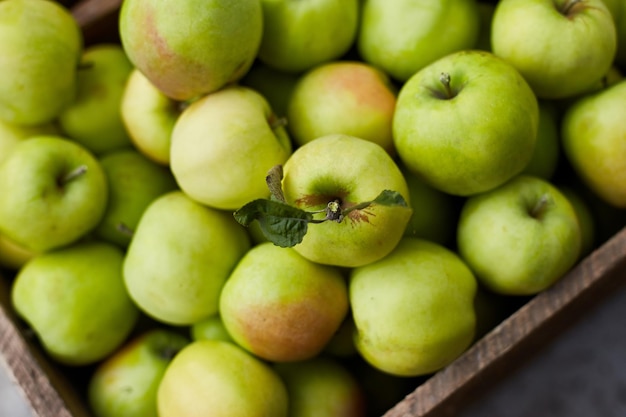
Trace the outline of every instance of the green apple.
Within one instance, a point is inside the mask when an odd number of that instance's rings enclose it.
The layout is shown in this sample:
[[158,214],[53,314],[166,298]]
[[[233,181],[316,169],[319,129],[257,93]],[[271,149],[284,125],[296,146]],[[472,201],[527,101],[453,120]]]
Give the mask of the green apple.
[[615,19],[616,32],[617,42],[617,47],[615,59],[615,64],[621,68],[619,69],[626,70],[626,5],[622,4],[619,14]]
[[132,149],[121,149],[104,154],[99,158],[100,164],[106,175],[108,186],[108,199],[105,212],[100,222],[93,232],[102,239],[126,248],[130,242],[132,235],[144,211],[153,200],[167,192],[172,191],[178,188],[173,176],[168,169],[152,161],[136,150]]
[[191,336],[194,341],[201,340],[221,340],[235,343],[225,326],[223,321],[220,315],[217,313],[213,315],[192,324],[190,330]]
[[493,16],[495,9],[497,3],[486,0],[478,0],[477,4],[480,18],[480,29],[475,48],[480,50],[491,51],[491,29]]
[[328,343],[343,321],[348,311],[348,293],[345,279],[337,268],[312,262],[301,256],[292,248],[283,248],[267,242],[255,246],[244,255],[230,275],[222,290],[219,305],[220,314],[227,331],[238,344],[258,357],[272,362],[284,362],[306,360],[318,355]]
[[622,10],[626,8],[624,4],[623,0],[602,0],[605,5],[610,12],[613,18],[616,23],[618,21],[622,14]]
[[471,50],[453,53],[429,65],[411,77],[400,89],[393,121],[394,143],[400,159],[409,170],[433,187],[450,194],[466,196],[487,191],[500,185],[521,172],[530,161],[535,147],[539,117],[539,105],[536,97],[521,75],[507,62],[486,51]]
[[10,123],[25,125],[39,125],[53,121],[74,99],[76,87],[76,74],[83,46],[83,40],[80,28],[68,10],[57,2],[45,0],[5,0],[0,3],[0,71],[0,119]]
[[177,354],[168,367],[160,383],[157,394],[158,417],[244,417],[257,416],[288,417],[288,395],[284,384],[276,372],[268,365],[234,344],[222,341],[203,340],[190,343]]
[[398,376],[418,376],[432,373],[449,364],[468,348],[474,337],[476,321],[474,305],[477,283],[473,273],[457,254],[436,243],[414,238],[404,238],[389,256],[371,264],[355,268],[351,271],[349,284],[350,302],[356,328],[355,343],[360,354],[370,364],[381,371]]
[[39,253],[26,248],[1,234],[0,235],[0,266],[1,266],[9,270],[17,271],[28,261]]
[[626,144],[623,139],[626,132],[626,126],[623,122],[622,111],[626,103],[626,81],[622,81],[605,89],[583,97],[571,104],[564,114],[561,126],[562,145],[565,155],[575,171],[585,184],[601,198],[615,207],[626,208],[626,167],[622,156],[626,150]]
[[513,295],[533,295],[551,286],[567,272],[578,259],[581,249],[581,231],[576,212],[567,198],[552,183],[537,177],[520,175],[498,188],[469,198],[462,209],[457,230],[457,244],[459,253],[485,287],[498,294]]
[[612,15],[602,0],[505,0],[498,2],[493,18],[491,40],[492,51],[513,65],[523,75],[539,98],[548,99],[566,98],[582,93],[603,77],[612,64],[616,53],[616,29]]
[[364,61],[380,68],[396,79],[403,82],[407,80],[416,72],[438,59],[453,52],[473,48],[477,41],[481,23],[477,3],[473,0],[453,0],[417,2],[410,0],[368,0],[363,3],[360,29],[357,41],[357,47]]
[[73,245],[38,255],[26,263],[17,274],[12,289],[12,303],[17,314],[28,323],[41,343],[46,353],[54,360],[63,364],[75,366],[91,364],[106,358],[122,344],[133,328],[138,318],[138,310],[128,295],[121,275],[124,253],[118,247],[104,242],[92,241]]
[[0,120],[0,163],[12,149],[14,145],[27,138],[35,136],[50,135],[57,135],[62,134],[56,124],[52,123],[46,123],[41,125],[33,126],[14,125]]
[[264,178],[271,167],[283,164],[291,153],[292,145],[283,123],[276,117],[265,98],[253,89],[241,86],[230,86],[195,101],[185,109],[178,119],[172,132],[170,154],[170,167],[181,189],[194,200],[212,207],[225,210],[237,209],[252,200],[270,195]]
[[176,190],[164,194],[152,201],[143,212],[127,250],[123,268],[124,280],[132,299],[149,316],[161,322],[177,325],[190,325],[218,312],[219,294],[229,274],[239,260],[249,248],[249,240],[246,232],[234,219],[231,214],[208,207],[194,201],[181,191]]
[[254,89],[265,97],[276,115],[279,117],[286,117],[288,104],[293,90],[301,75],[277,70],[264,64],[257,60],[246,75],[240,80],[239,84]]
[[219,0],[191,0],[177,3],[176,8],[167,0],[144,1],[140,0],[127,0],[122,3],[119,18],[119,29],[122,45],[132,63],[160,90],[167,96],[177,100],[189,100],[215,91],[230,83],[236,82],[248,71],[257,55],[263,34],[263,12],[260,0],[243,0],[225,3]]
[[162,327],[139,334],[109,356],[95,368],[89,379],[87,389],[87,399],[90,407],[96,417],[157,417],[157,390],[163,376],[173,357],[191,342],[188,338],[171,330]]
[[[329,204],[337,204],[342,210],[364,202],[373,201],[384,189],[398,192],[409,205],[410,199],[407,183],[397,164],[381,146],[366,140],[343,134],[330,134],[316,139],[296,149],[284,165],[283,191],[287,203],[308,211],[325,210]],[[374,204],[364,208],[352,210],[340,221],[327,221],[320,224],[311,224],[301,243],[294,246],[295,250],[306,258],[315,262],[345,267],[352,267],[366,264],[382,258],[392,251],[402,237],[412,212],[409,207],[387,206]]]
[[297,145],[302,145],[319,137],[335,133],[340,133],[357,137],[379,144],[391,155],[395,155],[391,126],[396,103],[396,89],[391,83],[388,75],[375,67],[359,61],[336,61],[319,65],[305,73],[300,77],[292,92],[287,109],[288,130]]
[[583,193],[578,189],[572,186],[559,186],[558,188],[569,201],[576,212],[579,221],[581,232],[581,253],[579,257],[582,258],[592,252],[595,246],[596,240],[596,217],[592,210],[590,203],[585,197]]
[[528,175],[536,176],[547,180],[551,179],[558,166],[561,154],[560,135],[560,119],[558,119],[556,106],[550,101],[541,100],[539,103],[539,117],[536,142],[532,157],[528,164],[521,173]]
[[171,136],[175,123],[179,116],[184,104],[168,97],[155,86],[139,70],[134,69],[129,76],[121,100],[120,109],[122,121],[134,147],[148,158],[162,165],[169,165],[170,157]]
[[66,135],[84,146],[95,154],[99,154],[131,146],[130,140],[123,123],[121,116],[121,101],[127,80],[133,68],[120,44],[98,44],[87,47],[83,53],[79,70],[77,76],[77,95],[74,101],[60,114],[58,119],[60,127]]
[[45,251],[72,243],[84,236],[98,225],[104,213],[108,198],[107,180],[99,161],[81,145],[59,136],[38,136],[18,143],[0,166],[0,231],[9,238],[28,249],[39,251]]
[[358,353],[354,344],[353,335],[355,328],[354,321],[349,311],[348,314],[340,326],[325,347],[323,353],[335,358],[344,359],[355,357]]
[[284,0],[261,0],[263,11],[263,35],[258,54],[258,59],[269,66],[282,71],[294,73],[302,72],[312,68],[317,65],[338,59],[348,51],[356,39],[359,17],[359,0],[313,0],[296,1]]
[[289,398],[289,417],[366,417],[366,400],[363,389],[352,373],[339,361],[325,357],[318,356],[309,360],[289,363],[275,363],[274,368],[285,384]]

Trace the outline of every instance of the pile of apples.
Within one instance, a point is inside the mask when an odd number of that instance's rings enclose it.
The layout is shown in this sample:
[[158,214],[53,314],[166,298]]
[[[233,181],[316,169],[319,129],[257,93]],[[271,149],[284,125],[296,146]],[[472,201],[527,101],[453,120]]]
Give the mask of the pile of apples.
[[623,222],[596,213],[622,213],[626,203],[626,85],[619,68],[626,64],[626,0],[430,0],[300,0],[123,0],[119,17],[120,43],[88,45],[68,9],[50,0],[2,0],[0,6],[0,257],[14,310],[51,360],[62,366],[90,370],[84,396],[95,417],[250,417],[356,417],[380,415],[402,397],[401,382],[424,378],[450,364],[500,318],[496,312],[499,302],[531,296],[551,286]]

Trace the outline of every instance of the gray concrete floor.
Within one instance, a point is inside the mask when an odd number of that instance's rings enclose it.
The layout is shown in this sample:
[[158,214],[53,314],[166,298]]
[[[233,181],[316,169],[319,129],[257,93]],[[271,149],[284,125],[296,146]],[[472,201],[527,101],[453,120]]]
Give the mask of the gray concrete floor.
[[[469,409],[463,411],[458,417],[622,417],[626,415],[626,289],[619,291],[572,328],[564,333],[524,367],[507,378],[495,389],[487,394]],[[32,417],[18,392],[0,365],[0,417]]]

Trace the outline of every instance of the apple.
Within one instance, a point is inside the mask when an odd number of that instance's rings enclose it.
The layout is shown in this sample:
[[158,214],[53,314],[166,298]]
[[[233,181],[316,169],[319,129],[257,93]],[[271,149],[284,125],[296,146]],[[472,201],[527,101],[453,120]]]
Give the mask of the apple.
[[354,321],[349,311],[347,315],[338,329],[326,345],[322,353],[334,358],[346,359],[355,357],[358,353],[354,344],[353,335],[355,328]]
[[539,116],[538,100],[528,85],[516,69],[505,61],[486,51],[470,50],[453,53],[429,65],[412,76],[400,89],[393,121],[393,131],[394,143],[400,159],[407,169],[431,186],[449,194],[464,196],[485,192],[502,184],[521,172],[531,160],[535,146]]
[[138,317],[138,310],[126,291],[121,273],[124,254],[120,248],[104,242],[88,241],[40,254],[28,261],[18,272],[12,287],[12,304],[18,316],[26,322],[41,343],[45,352],[57,362],[72,366],[92,364],[107,357],[121,345],[134,327]]
[[297,73],[308,70],[317,65],[338,59],[348,51],[356,39],[359,17],[359,0],[345,0],[341,1],[329,0],[307,0],[294,2],[289,0],[261,0],[263,11],[263,35],[258,54],[258,59],[270,67],[286,72]]
[[391,253],[382,259],[370,264],[352,269],[349,282],[350,303],[356,328],[355,337],[356,347],[362,357],[375,368],[392,375],[407,377],[430,374],[448,365],[469,347],[475,335],[476,316],[474,305],[477,283],[473,273],[456,253],[438,244],[417,238],[404,238]]
[[239,84],[243,86],[251,88],[263,95],[276,115],[281,118],[286,116],[287,112],[288,103],[294,88],[300,77],[300,73],[289,73],[277,70],[259,61],[256,61],[246,75],[240,80]]
[[283,248],[267,242],[254,246],[243,256],[226,281],[220,295],[219,312],[225,327],[235,342],[256,356],[272,362],[286,362],[310,359],[321,352],[341,325],[348,311],[348,293],[345,279],[338,269],[310,261],[300,255],[292,248]]
[[511,295],[533,295],[548,288],[561,278],[578,260],[581,249],[581,231],[576,212],[567,198],[552,183],[537,177],[520,175],[498,188],[469,198],[463,206],[457,228],[457,244],[459,253],[485,287],[498,294]]
[[26,248],[3,235],[0,234],[0,266],[1,266],[9,270],[16,271],[20,269],[24,264],[39,253]]
[[538,97],[544,99],[558,99],[570,97],[582,93],[603,77],[612,64],[616,53],[616,29],[612,15],[602,0],[503,0],[498,3],[493,17],[491,43],[493,53],[510,63],[522,74]]
[[101,165],[94,155],[77,143],[58,136],[37,136],[16,144],[13,149],[0,166],[0,192],[3,197],[0,201],[0,231],[10,239],[30,250],[42,252],[73,243],[94,229],[102,219],[108,199],[107,179]]
[[51,135],[57,135],[62,134],[56,124],[52,123],[46,123],[41,125],[33,126],[14,125],[0,120],[0,163],[13,148],[13,146],[23,140],[34,136]]
[[295,417],[311,417],[315,416],[334,417],[366,417],[366,400],[364,392],[359,382],[351,372],[339,361],[327,357],[317,356],[309,360],[287,363],[279,363],[274,365],[275,370],[285,383],[289,399],[289,415]]
[[168,169],[152,161],[134,149],[122,149],[106,153],[98,159],[107,178],[108,190],[107,206],[100,222],[94,231],[96,236],[102,239],[118,245],[123,248],[127,248],[143,212],[152,201],[167,192],[178,189],[175,179]]
[[[364,202],[373,201],[384,189],[397,192],[410,204],[409,190],[405,179],[397,164],[387,152],[378,144],[348,135],[331,134],[316,139],[296,149],[285,163],[282,185],[286,202],[301,209],[311,211],[325,210],[329,204],[337,204],[341,211]],[[389,206],[373,204],[364,208],[352,210],[340,221],[330,221],[310,225],[301,243],[294,246],[295,250],[304,257],[315,262],[345,267],[352,267],[366,264],[382,258],[392,251],[402,237],[412,213],[410,207]]]
[[77,76],[77,94],[75,100],[61,112],[58,118],[59,124],[65,135],[84,146],[96,155],[110,151],[130,147],[131,143],[123,123],[120,110],[122,97],[127,80],[133,68],[120,44],[96,44],[88,47],[84,50]]
[[157,328],[135,336],[99,364],[90,375],[87,386],[87,400],[90,407],[96,417],[157,417],[157,391],[163,375],[174,356],[183,348],[191,342],[188,338],[172,330],[164,328]]
[[480,20],[480,28],[475,47],[475,49],[483,50],[491,52],[491,29],[493,16],[497,2],[491,2],[487,0],[478,0],[477,2]]
[[621,9],[617,17],[614,16],[616,29],[617,45],[615,60],[615,64],[622,70],[626,69],[626,5],[622,5]]
[[238,80],[246,74],[257,55],[263,34],[263,12],[260,0],[242,0],[226,3],[216,0],[190,0],[173,7],[169,2],[161,0],[149,2],[138,0],[127,0],[122,3],[119,16],[119,31],[122,45],[131,62],[164,94],[176,100],[185,101],[210,93]]
[[338,133],[354,136],[380,144],[390,155],[395,155],[391,128],[396,101],[396,90],[386,73],[368,64],[357,61],[334,61],[329,63],[321,64],[303,74],[298,80],[291,94],[287,110],[288,129],[296,145],[301,145],[322,136]]
[[247,233],[233,218],[232,214],[211,208],[196,202],[178,189],[164,194],[153,200],[143,212],[126,252],[123,268],[124,281],[131,297],[141,310],[157,321],[175,325],[190,325],[218,312],[219,296],[225,282],[235,265],[248,249],[250,244]]
[[201,340],[221,340],[235,343],[233,339],[226,328],[220,315],[217,313],[213,315],[192,324],[190,330],[191,336],[194,341]]
[[527,175],[536,176],[547,180],[551,179],[557,169],[560,159],[561,154],[560,135],[560,122],[556,107],[551,101],[540,100],[539,103],[539,117],[535,147],[531,159],[521,173]]
[[398,81],[405,82],[416,72],[438,59],[453,52],[473,48],[477,41],[481,23],[477,3],[473,0],[454,0],[419,2],[411,0],[368,0],[363,3],[360,29],[357,40],[357,47],[363,61],[380,68]]
[[158,417],[244,417],[257,416],[288,417],[288,395],[284,384],[279,376],[269,365],[250,354],[240,347],[228,342],[212,340],[193,341],[181,350],[174,358],[166,370],[157,392]]
[[57,2],[38,0],[5,0],[0,3],[0,55],[3,59],[0,63],[0,118],[6,122],[21,125],[39,125],[53,121],[74,99],[76,88],[76,74],[83,46],[82,31],[68,10]]
[[596,217],[592,210],[590,202],[586,199],[584,194],[577,188],[573,186],[561,185],[558,188],[571,204],[577,215],[581,231],[581,252],[579,258],[582,258],[591,253],[595,246],[596,240],[596,233],[597,223]]
[[165,95],[144,76],[138,69],[134,69],[129,76],[122,95],[120,109],[122,121],[131,141],[135,148],[147,157],[160,164],[168,166],[170,161],[171,135],[176,121],[185,104],[170,98]]
[[283,123],[276,117],[265,98],[253,89],[241,86],[231,86],[206,96],[189,105],[178,118],[172,132],[170,154],[170,167],[181,189],[189,196],[200,203],[222,210],[232,210],[237,209],[253,199],[269,196],[265,178],[269,169],[278,164],[283,164],[291,153],[292,145]]
[[561,126],[562,146],[567,159],[583,182],[601,198],[611,205],[620,208],[626,208],[626,168],[622,156],[626,149],[626,145],[623,139],[626,132],[626,127],[623,122],[622,113],[623,106],[626,105],[626,81],[621,81],[607,88],[580,98],[570,105],[564,114]]

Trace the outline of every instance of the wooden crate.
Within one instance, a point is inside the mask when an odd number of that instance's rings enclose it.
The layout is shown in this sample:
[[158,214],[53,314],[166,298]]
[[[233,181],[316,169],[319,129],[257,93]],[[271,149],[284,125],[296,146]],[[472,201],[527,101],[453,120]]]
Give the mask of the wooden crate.
[[[426,379],[401,401],[385,413],[383,417],[453,417],[468,404],[488,392],[489,388],[515,370],[597,304],[623,284],[626,273],[626,227],[613,235],[584,259],[553,287],[531,298],[494,328],[478,340],[452,364]],[[81,384],[85,384],[91,369],[87,367],[79,369],[63,367],[47,359],[37,342],[11,310],[9,299],[10,278],[4,277],[0,281],[0,363],[4,366],[31,408],[36,417],[82,417],[91,415],[83,398],[78,394]],[[62,1],[71,10],[84,31],[86,44],[118,41],[117,22],[120,0],[84,0],[80,2]]]

